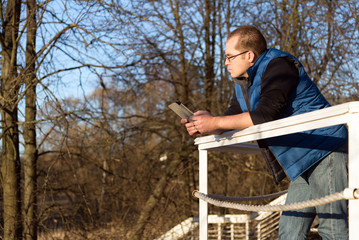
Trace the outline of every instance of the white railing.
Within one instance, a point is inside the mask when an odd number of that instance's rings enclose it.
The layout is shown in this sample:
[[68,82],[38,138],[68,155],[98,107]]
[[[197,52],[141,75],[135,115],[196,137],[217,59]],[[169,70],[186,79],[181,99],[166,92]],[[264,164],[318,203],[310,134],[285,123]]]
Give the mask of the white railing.
[[[257,140],[310,130],[325,127],[341,124],[347,124],[349,136],[348,147],[348,160],[349,188],[359,188],[359,174],[354,173],[359,170],[359,102],[350,102],[347,103],[315,111],[270,122],[254,126],[241,130],[227,132],[221,135],[214,135],[195,138],[195,144],[198,145],[199,155],[199,191],[206,194],[208,193],[208,185],[207,168],[208,160],[207,151],[233,152],[248,153],[260,153],[255,144],[248,143]],[[357,239],[359,232],[359,200],[349,200],[349,240]],[[200,240],[204,240],[208,239],[208,207],[206,201],[199,200],[199,236]]]
[[[234,215],[230,214],[224,215],[208,215],[208,224],[212,225],[212,230],[208,232],[209,238],[218,240],[225,239],[229,239],[233,240],[238,239],[243,239],[250,240],[248,239],[262,240],[267,239],[273,235],[278,229],[279,213],[275,212],[255,212],[251,214],[238,214]],[[155,240],[168,240],[191,239],[198,239],[198,237],[193,235],[197,233],[198,223],[198,218],[191,217],[185,220]],[[284,204],[286,197],[286,193],[270,202],[269,205]]]

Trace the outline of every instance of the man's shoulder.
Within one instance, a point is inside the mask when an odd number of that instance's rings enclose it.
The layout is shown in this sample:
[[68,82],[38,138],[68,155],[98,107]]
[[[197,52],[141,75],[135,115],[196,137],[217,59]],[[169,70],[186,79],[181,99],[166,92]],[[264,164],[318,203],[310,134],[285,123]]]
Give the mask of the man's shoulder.
[[269,67],[273,65],[279,65],[285,67],[293,67],[297,69],[299,68],[299,64],[297,60],[288,55],[284,56],[279,56],[274,58],[269,61],[268,66]]

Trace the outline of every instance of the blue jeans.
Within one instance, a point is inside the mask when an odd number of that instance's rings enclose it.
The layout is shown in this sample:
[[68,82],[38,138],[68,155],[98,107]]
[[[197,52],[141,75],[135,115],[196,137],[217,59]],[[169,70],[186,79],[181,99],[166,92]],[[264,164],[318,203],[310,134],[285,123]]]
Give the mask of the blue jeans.
[[[341,200],[329,204],[292,211],[286,211],[282,213],[279,224],[279,240],[306,240],[307,236],[315,216],[318,216],[319,226],[318,231],[323,240],[344,240],[348,239],[348,235],[347,200]],[[294,181],[290,185],[287,196],[286,203],[299,202],[318,198],[338,192],[343,191],[348,185],[348,174],[347,163],[348,161],[347,146],[345,145],[333,152],[307,171]]]

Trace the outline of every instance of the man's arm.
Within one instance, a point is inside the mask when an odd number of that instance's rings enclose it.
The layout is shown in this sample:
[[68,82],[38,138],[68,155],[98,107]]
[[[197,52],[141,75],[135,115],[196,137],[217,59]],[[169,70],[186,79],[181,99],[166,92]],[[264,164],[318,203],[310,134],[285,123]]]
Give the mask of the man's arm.
[[199,133],[202,134],[206,133],[207,134],[220,134],[226,131],[234,129],[243,129],[253,125],[253,123],[249,113],[247,112],[234,115],[224,116],[212,116],[209,112],[205,111],[199,111],[194,113],[194,114],[191,118],[192,122],[189,122],[183,118],[181,122],[186,124],[187,132],[188,130],[189,135],[195,135]]
[[290,95],[297,85],[299,80],[298,70],[294,63],[294,60],[288,57],[281,57],[273,60],[269,63],[267,69],[263,75],[262,82],[261,96],[256,109],[250,112],[235,114],[234,113],[241,110],[236,98],[232,98],[230,108],[227,110],[230,115],[224,116],[212,116],[208,111],[199,111],[193,114],[191,120],[195,121],[188,123],[188,121],[182,119],[182,123],[186,124],[187,131],[191,135],[197,135],[198,133],[216,134],[220,134],[227,130],[242,129],[249,127],[255,124],[259,124],[277,119],[287,106]]

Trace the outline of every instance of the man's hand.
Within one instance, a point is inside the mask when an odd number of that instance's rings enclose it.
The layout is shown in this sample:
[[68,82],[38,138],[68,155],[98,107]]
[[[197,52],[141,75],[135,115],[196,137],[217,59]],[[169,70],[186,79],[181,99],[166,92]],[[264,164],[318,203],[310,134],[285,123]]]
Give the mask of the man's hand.
[[196,111],[191,117],[189,122],[187,119],[182,119],[181,123],[185,125],[190,136],[191,135],[197,136],[204,133],[209,134],[214,134],[218,135],[228,130],[243,129],[254,125],[252,121],[249,113],[247,112],[235,115],[225,116],[214,116],[210,113],[206,111]]
[[192,137],[192,135],[196,136],[205,133],[216,133],[218,129],[217,128],[216,118],[212,114],[207,111],[197,111],[191,116],[190,121],[189,123],[187,119],[182,119],[180,123],[185,124],[185,125],[190,136],[191,135]]
[[186,119],[181,119],[181,123],[184,124],[185,124],[185,126],[189,135],[199,136],[200,134],[196,127],[195,128],[194,122],[190,122]]

